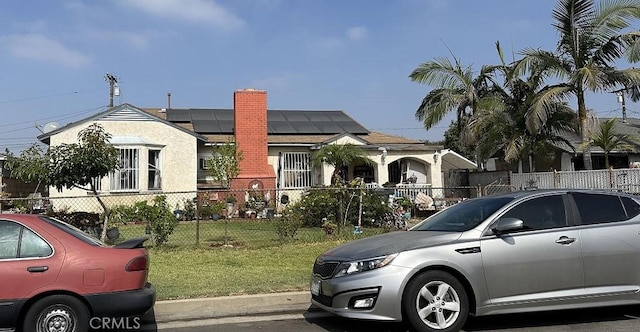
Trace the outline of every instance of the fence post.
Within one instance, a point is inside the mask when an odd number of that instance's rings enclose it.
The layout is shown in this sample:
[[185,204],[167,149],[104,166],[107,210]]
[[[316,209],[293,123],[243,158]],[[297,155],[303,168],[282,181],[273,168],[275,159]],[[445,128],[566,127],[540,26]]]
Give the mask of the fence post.
[[609,173],[610,187],[610,189],[614,189],[615,187],[614,174],[613,167],[610,167],[607,169]]
[[478,184],[476,188],[476,197],[480,197],[484,196],[482,194],[482,188],[480,184]]
[[197,193],[196,192],[195,204],[195,208],[196,228],[196,246],[199,246],[200,228],[199,208],[200,202],[199,198]]

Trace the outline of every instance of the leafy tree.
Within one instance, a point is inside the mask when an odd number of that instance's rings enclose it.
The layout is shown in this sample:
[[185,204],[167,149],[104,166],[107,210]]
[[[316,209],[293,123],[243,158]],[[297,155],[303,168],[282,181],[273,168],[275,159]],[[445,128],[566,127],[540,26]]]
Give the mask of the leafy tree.
[[536,116],[531,116],[529,126],[535,128],[541,127],[550,114],[550,101],[575,96],[577,100],[577,111],[579,118],[583,146],[587,147],[583,153],[585,168],[592,169],[591,156],[588,146],[589,137],[588,124],[588,114],[584,96],[587,91],[598,92],[614,90],[621,88],[635,100],[640,99],[640,68],[616,69],[615,63],[624,56],[631,63],[640,61],[640,35],[637,30],[630,29],[631,22],[640,18],[640,0],[617,0],[603,1],[596,5],[593,0],[558,0],[553,12],[554,26],[558,32],[559,38],[557,49],[553,52],[530,48],[524,50],[524,59],[519,64],[520,70],[524,70],[528,67],[548,68],[561,82],[546,86],[537,97],[530,110]]
[[58,190],[77,188],[91,192],[95,196],[105,213],[104,221],[101,239],[105,240],[108,221],[108,209],[100,197],[94,185],[93,180],[102,178],[116,170],[118,166],[118,150],[109,143],[111,136],[98,124],[93,124],[78,133],[78,143],[64,144],[52,146],[45,152],[36,144],[23,151],[17,157],[7,151],[6,166],[16,179],[27,182],[36,181],[54,187]]
[[243,159],[242,152],[236,146],[234,142],[229,141],[221,145],[213,146],[211,157],[206,160],[209,175],[210,175],[224,187],[229,187],[231,179],[237,177],[240,172],[239,162]]
[[341,184],[345,179],[340,178],[340,173],[343,168],[353,163],[358,163],[372,166],[373,162],[368,156],[365,150],[358,146],[353,144],[329,144],[323,146],[313,154],[312,159],[313,165],[320,166],[325,163],[334,166],[334,169],[331,180],[332,184]]
[[610,152],[615,150],[628,151],[632,151],[633,147],[628,143],[634,139],[630,135],[624,134],[620,134],[615,131],[615,118],[612,118],[600,124],[600,125],[596,131],[591,132],[590,137],[589,145],[599,147],[604,151],[605,163],[605,168],[609,169],[609,156]]
[[489,94],[478,102],[478,111],[469,119],[467,134],[477,145],[477,152],[481,159],[485,159],[499,152],[504,156],[505,161],[509,162],[520,161],[524,158],[529,158],[529,170],[534,171],[533,159],[534,155],[540,158],[551,155],[555,143],[564,143],[571,146],[562,134],[575,131],[573,112],[565,101],[557,99],[551,99],[548,106],[549,114],[540,126],[534,127],[527,125],[533,122],[530,118],[538,115],[528,111],[540,93],[545,81],[549,74],[547,68],[535,67],[530,67],[526,75],[520,75],[515,66],[505,62],[503,53],[499,41],[496,46],[501,65],[494,66],[496,75],[504,83],[491,85]]

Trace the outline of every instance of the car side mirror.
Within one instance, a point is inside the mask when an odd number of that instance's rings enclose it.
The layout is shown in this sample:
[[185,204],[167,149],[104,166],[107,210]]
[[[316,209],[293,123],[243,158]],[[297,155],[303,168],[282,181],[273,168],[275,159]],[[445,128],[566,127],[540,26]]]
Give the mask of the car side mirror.
[[491,231],[495,234],[502,234],[522,230],[524,227],[524,223],[521,219],[508,217],[509,218],[501,218],[491,227]]

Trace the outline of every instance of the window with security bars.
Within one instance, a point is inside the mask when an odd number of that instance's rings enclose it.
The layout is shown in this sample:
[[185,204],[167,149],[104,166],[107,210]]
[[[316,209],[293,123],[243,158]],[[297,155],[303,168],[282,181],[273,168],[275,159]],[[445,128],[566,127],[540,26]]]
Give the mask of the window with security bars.
[[96,192],[98,192],[102,191],[102,186],[101,181],[102,183],[102,178],[98,177],[93,177],[91,181],[94,188],[95,188]]
[[307,152],[289,152],[287,153],[282,153],[280,159],[281,170],[279,182],[280,181],[280,188],[304,188],[312,186],[312,175],[311,154]]
[[160,190],[161,188],[160,150],[148,150],[148,190]]
[[111,191],[130,191],[139,189],[138,183],[139,177],[139,149],[123,148],[119,150],[119,168],[111,175]]

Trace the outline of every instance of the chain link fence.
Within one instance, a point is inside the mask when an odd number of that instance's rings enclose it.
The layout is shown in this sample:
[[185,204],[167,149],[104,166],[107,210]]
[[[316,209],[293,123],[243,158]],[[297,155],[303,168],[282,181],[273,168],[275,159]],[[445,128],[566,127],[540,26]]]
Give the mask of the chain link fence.
[[[101,236],[105,215],[103,206],[109,210],[107,239],[113,243],[137,237],[150,237],[149,245],[170,247],[191,246],[220,247],[224,246],[255,248],[273,246],[292,240],[312,243],[326,240],[327,236],[353,238],[360,235],[364,228],[369,235],[407,227],[405,222],[410,218],[422,218],[467,198],[477,197],[480,193],[476,187],[436,188],[395,187],[391,188],[314,188],[294,190],[212,190],[208,191],[113,195],[65,197],[43,197],[36,195],[26,198],[0,198],[0,207],[4,213],[41,213],[59,218],[97,237]],[[389,219],[390,213],[402,216],[404,224]],[[427,197],[427,204],[418,202],[420,197]]]

